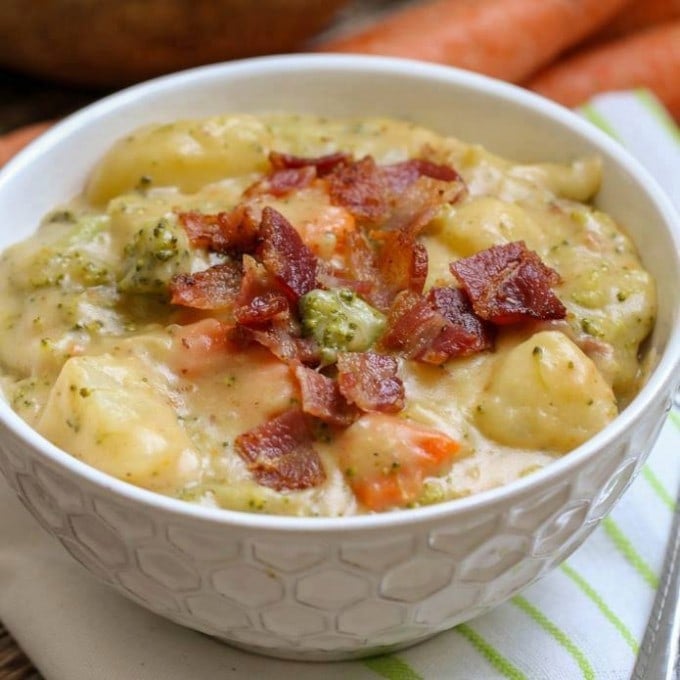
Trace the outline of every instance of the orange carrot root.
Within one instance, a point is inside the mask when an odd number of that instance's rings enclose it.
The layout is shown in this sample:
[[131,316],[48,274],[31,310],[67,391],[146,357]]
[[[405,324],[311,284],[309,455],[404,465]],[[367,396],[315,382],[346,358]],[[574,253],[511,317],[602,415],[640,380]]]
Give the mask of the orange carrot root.
[[674,21],[589,49],[576,53],[571,57],[544,70],[528,83],[528,87],[538,93],[570,107],[576,106],[586,101],[592,96],[601,92],[643,87],[652,90],[676,119],[680,120],[680,21]]
[[520,82],[568,48],[576,44],[602,26],[627,4],[627,0],[490,0],[434,0],[426,3],[410,5],[376,22],[364,30],[317,45],[319,51],[364,53],[406,57],[458,66],[514,82]]
[[8,161],[26,145],[41,134],[50,127],[54,123],[51,121],[37,123],[16,129],[0,137],[0,167]]
[[680,18],[680,0],[629,0],[628,4],[609,22],[593,36],[592,43],[615,39],[650,27],[654,25]]

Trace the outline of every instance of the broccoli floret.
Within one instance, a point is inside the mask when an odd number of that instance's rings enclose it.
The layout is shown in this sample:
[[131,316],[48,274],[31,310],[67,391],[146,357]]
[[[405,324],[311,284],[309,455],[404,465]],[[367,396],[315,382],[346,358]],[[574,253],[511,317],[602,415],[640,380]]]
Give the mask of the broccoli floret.
[[125,245],[122,276],[118,283],[119,290],[126,293],[145,294],[163,293],[173,275],[188,267],[189,253],[186,236],[176,224],[165,218],[161,219],[138,230],[131,241]]
[[303,332],[308,336],[312,336],[324,350],[324,360],[331,362],[335,360],[337,351],[364,351],[370,348],[383,332],[386,325],[386,317],[359,297],[353,291],[346,289],[325,290],[315,289],[303,296],[299,301]]

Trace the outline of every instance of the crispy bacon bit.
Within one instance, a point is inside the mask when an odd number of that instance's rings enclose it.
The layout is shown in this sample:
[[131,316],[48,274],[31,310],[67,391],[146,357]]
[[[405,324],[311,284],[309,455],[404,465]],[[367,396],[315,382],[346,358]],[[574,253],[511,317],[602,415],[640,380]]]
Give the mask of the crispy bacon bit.
[[351,155],[343,152],[337,152],[317,157],[301,157],[289,154],[272,151],[269,155],[270,162],[274,170],[292,169],[296,169],[308,166],[314,167],[318,176],[324,176],[333,170],[336,166],[347,163],[351,161]]
[[316,177],[316,169],[312,166],[297,167],[299,168],[292,167],[274,171],[256,182],[252,185],[244,192],[244,196],[249,197],[262,194],[268,194],[278,197],[284,196],[293,191],[298,190],[310,185]]
[[388,413],[394,413],[403,409],[405,395],[403,383],[397,374],[398,366],[397,359],[391,356],[378,354],[370,352],[342,352],[338,354],[337,364],[338,372],[338,384],[340,391],[349,402],[355,404],[363,411],[376,411]]
[[383,171],[390,189],[396,194],[401,192],[420,177],[427,177],[445,182],[460,182],[462,185],[462,179],[458,172],[449,166],[434,163],[424,159],[409,159],[409,160],[391,165],[383,166]]
[[407,292],[401,294],[397,297],[389,315],[388,330],[381,341],[385,348],[400,351],[405,357],[428,363],[440,365],[452,357],[464,356],[488,349],[492,346],[492,336],[490,327],[475,315],[464,292],[454,288],[435,288],[430,290],[426,297]]
[[239,436],[235,439],[235,448],[258,483],[278,491],[307,489],[319,485],[325,481],[326,477],[319,455],[311,445],[312,438],[304,413],[299,410],[290,410]]
[[274,279],[264,266],[258,263],[251,256],[243,255],[243,275],[241,280],[239,293],[235,303],[234,317],[240,325],[261,327],[265,323],[278,316],[289,311],[289,301]]
[[177,274],[171,280],[169,286],[172,304],[199,309],[207,309],[212,310],[232,308],[239,293],[243,271],[240,264],[231,260],[221,264],[215,265],[205,270],[191,274]]
[[270,350],[274,355],[282,361],[287,362],[298,360],[298,345],[295,337],[290,334],[287,324],[278,323],[276,319],[262,329],[252,328],[249,329],[249,335],[254,341]]
[[429,291],[427,300],[437,313],[446,319],[447,324],[440,334],[434,339],[427,349],[419,354],[416,358],[427,363],[440,364],[452,357],[464,356],[490,349],[493,344],[493,338],[490,326],[475,315],[467,296],[461,289],[447,287],[445,288],[434,288]]
[[532,319],[557,319],[566,317],[566,309],[550,288],[560,282],[559,274],[544,264],[536,253],[527,249],[523,240],[489,248],[469,257],[450,264],[450,270],[461,283],[469,296],[475,313],[480,317],[499,325],[515,323]]
[[378,223],[385,219],[388,213],[389,188],[382,173],[372,157],[368,156],[356,162],[337,166],[328,176],[329,192],[332,203],[345,207],[356,217],[371,223]]
[[321,354],[319,346],[310,338],[300,338],[298,332],[289,315],[283,314],[271,319],[268,323],[260,325],[254,324],[249,327],[241,326],[237,327],[244,339],[255,342],[268,349],[283,362],[292,363],[300,362],[307,365],[318,366],[321,362]]
[[249,252],[255,245],[258,232],[258,224],[251,214],[247,206],[242,203],[229,212],[220,212],[216,214],[204,214],[196,211],[182,212],[178,213],[178,219],[185,230],[192,246],[209,249],[216,252],[229,253]]
[[274,275],[288,297],[295,302],[303,295],[316,287],[316,259],[312,252],[304,243],[298,233],[282,214],[268,206],[263,209],[260,230],[262,240],[259,250],[260,258],[269,272]]
[[245,326],[255,326],[263,324],[281,314],[288,312],[289,308],[289,304],[287,298],[276,291],[271,290],[263,293],[252,298],[247,306],[242,306],[235,309],[235,318],[238,323]]
[[388,329],[381,339],[381,345],[387,349],[397,350],[407,358],[413,359],[424,354],[434,341],[446,328],[447,322],[441,313],[437,312],[429,301],[421,295],[411,291],[404,291],[396,297],[388,315]]
[[300,386],[302,401],[302,410],[306,413],[316,417],[329,424],[341,426],[348,426],[358,418],[360,412],[354,406],[350,405],[340,391],[337,382],[315,370],[301,365],[296,365],[294,372]]
[[432,219],[444,204],[454,204],[467,190],[462,182],[446,182],[425,176],[421,176],[403,190],[396,196],[390,216],[380,228],[387,231],[401,230],[406,231],[413,236],[417,236]]
[[[459,174],[448,166],[440,165],[421,159],[414,159],[400,163],[382,166],[377,165],[372,157],[367,156],[361,160],[336,166],[328,176],[329,190],[331,201],[348,209],[355,217],[370,224],[377,225],[385,222],[396,208],[400,216],[397,223],[389,227],[393,229],[399,228],[403,224],[409,223],[426,207],[435,209],[445,202],[454,202],[463,192],[465,187]],[[415,200],[410,196],[399,208],[400,196],[422,177],[431,180],[422,184],[437,188],[435,192],[429,189],[425,192],[427,201]],[[442,185],[453,184],[444,191]]]
[[405,231],[396,232],[380,232],[376,235],[380,238],[381,246],[377,260],[380,284],[389,294],[390,302],[398,292],[409,289],[415,292],[422,292],[428,274],[428,257],[426,247]]

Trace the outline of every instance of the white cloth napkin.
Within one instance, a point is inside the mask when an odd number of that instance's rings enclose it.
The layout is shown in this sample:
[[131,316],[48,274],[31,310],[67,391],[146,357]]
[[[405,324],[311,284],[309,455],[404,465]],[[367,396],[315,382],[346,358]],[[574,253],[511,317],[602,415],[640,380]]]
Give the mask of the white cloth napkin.
[[[662,564],[680,480],[680,409],[673,410],[643,471],[608,518],[560,568],[492,612],[398,654],[361,661],[330,664],[309,664],[273,660],[244,653],[151,614],[95,580],[40,528],[0,479],[0,618],[47,680],[199,680],[217,678],[277,678],[281,680],[385,678],[395,680],[526,678],[530,680],[629,679],[649,617]],[[680,133],[658,104],[646,91],[600,96],[580,112],[621,141],[648,167],[680,210]]]

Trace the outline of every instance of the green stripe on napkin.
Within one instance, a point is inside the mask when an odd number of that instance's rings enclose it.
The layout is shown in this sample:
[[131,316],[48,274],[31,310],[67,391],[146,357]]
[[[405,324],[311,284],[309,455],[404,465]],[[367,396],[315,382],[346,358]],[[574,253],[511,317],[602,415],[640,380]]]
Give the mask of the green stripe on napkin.
[[533,605],[525,598],[521,596],[516,596],[510,601],[525,613],[532,619],[561,645],[575,660],[582,672],[584,680],[595,680],[595,675],[594,670],[583,652],[571,639],[567,634],[548,618],[546,614]]
[[626,560],[652,589],[656,590],[659,584],[659,580],[657,576],[637,551],[614,520],[610,516],[603,519],[602,526],[616,547]]
[[604,600],[588,582],[575,570],[568,563],[564,563],[561,567],[562,571],[569,577],[598,608],[603,615],[614,627],[620,634],[635,654],[637,654],[639,649],[639,645],[636,639],[621,620],[609,607]]
[[415,672],[407,663],[397,656],[391,655],[385,655],[370,658],[363,660],[363,664],[375,673],[388,680],[423,680],[422,676]]
[[468,625],[461,624],[454,629],[461,635],[497,670],[506,678],[510,680],[527,680],[527,676],[514,666],[496,649],[490,644],[480,635]]
[[642,470],[642,474],[643,476],[660,499],[671,511],[675,511],[675,500],[672,496],[666,489],[661,482],[648,465],[645,465]]

